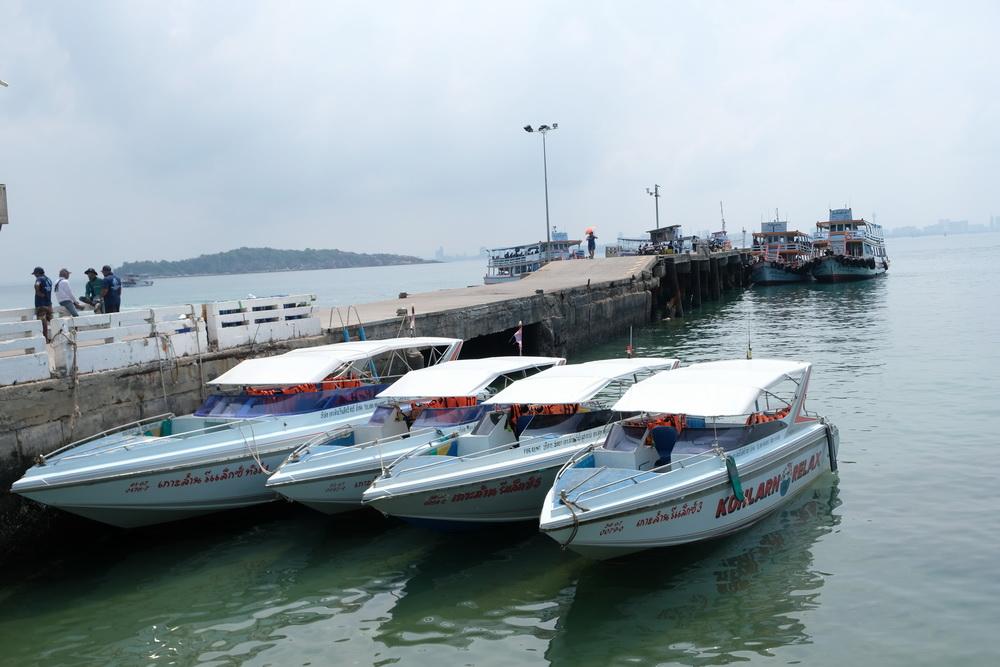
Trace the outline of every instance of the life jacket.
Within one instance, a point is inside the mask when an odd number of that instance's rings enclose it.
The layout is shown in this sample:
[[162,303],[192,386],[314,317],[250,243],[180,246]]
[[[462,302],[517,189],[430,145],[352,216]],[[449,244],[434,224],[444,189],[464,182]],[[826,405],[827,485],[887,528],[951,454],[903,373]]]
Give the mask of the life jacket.
[[535,415],[569,415],[576,414],[579,410],[580,404],[536,404],[527,406],[525,413]]
[[750,414],[745,425],[750,426],[766,423],[783,419],[790,413],[790,406],[786,406],[786,407],[770,414],[762,412],[757,412]]
[[456,396],[454,397],[439,397],[422,404],[428,408],[450,408],[471,407],[478,404],[477,398],[473,396]]
[[663,415],[649,419],[647,422],[647,429],[651,432],[655,427],[664,426],[675,428],[679,436],[686,426],[686,417],[682,414],[671,414],[669,415]]

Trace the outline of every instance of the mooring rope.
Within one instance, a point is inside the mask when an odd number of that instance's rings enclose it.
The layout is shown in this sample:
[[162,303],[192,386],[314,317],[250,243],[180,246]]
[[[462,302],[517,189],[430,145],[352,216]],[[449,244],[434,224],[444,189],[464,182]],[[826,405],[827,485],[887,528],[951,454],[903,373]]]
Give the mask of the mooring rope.
[[560,543],[561,550],[565,550],[568,546],[575,538],[578,532],[579,526],[579,522],[578,517],[574,508],[582,509],[569,499],[565,490],[560,492],[560,500],[570,510],[573,521],[573,528],[568,539],[564,543]]

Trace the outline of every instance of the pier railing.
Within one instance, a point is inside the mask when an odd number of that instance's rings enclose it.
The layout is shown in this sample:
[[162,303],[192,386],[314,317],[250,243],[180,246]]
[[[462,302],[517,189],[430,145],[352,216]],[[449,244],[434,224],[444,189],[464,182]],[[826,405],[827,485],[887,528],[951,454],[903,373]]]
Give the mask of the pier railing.
[[[24,321],[20,320],[0,322],[0,385],[5,385],[49,378],[51,373],[49,356],[40,321]],[[33,309],[30,314],[34,316]]]
[[41,323],[31,308],[0,310],[0,386],[83,373],[97,372],[151,363],[166,363],[178,358],[250,344],[265,343],[321,334],[321,324],[313,311],[314,295],[294,295],[286,297],[268,297],[204,304],[132,309],[110,314],[85,314],[75,317],[56,317],[49,323],[49,344],[43,336]]
[[309,336],[316,336],[322,333],[321,323],[314,311],[315,295],[307,294],[216,302],[204,305],[204,313],[209,342],[214,349],[226,349],[243,345],[260,344]]

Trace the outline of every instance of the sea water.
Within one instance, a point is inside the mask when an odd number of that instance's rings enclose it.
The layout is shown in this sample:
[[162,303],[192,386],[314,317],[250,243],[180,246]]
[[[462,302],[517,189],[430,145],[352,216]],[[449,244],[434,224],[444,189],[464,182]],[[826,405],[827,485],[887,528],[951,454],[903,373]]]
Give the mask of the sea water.
[[[634,331],[637,353],[694,361],[744,357],[749,336],[754,358],[783,357],[814,362],[807,407],[834,420],[841,432],[840,474],[824,476],[783,510],[735,536],[695,546],[645,552],[619,561],[592,562],[566,551],[530,526],[451,534],[426,531],[369,512],[331,518],[286,503],[130,532],[72,519],[49,556],[0,573],[0,664],[237,665],[621,665],[754,663],[822,665],[996,665],[1000,580],[995,422],[1000,415],[1000,310],[996,304],[1000,234],[890,240],[891,269],[886,277],[864,283],[753,288],[683,317]],[[624,354],[624,339],[599,342],[576,361]],[[404,278],[391,291],[412,288]]]

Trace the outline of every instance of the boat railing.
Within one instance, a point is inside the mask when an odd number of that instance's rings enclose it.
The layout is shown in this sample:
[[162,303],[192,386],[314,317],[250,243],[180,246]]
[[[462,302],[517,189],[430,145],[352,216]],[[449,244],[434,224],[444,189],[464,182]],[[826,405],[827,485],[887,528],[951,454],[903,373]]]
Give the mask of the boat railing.
[[[694,454],[648,470],[636,470],[635,474],[613,480],[603,484],[581,490],[570,502],[577,503],[585,497],[593,495],[600,491],[613,487],[619,486],[623,483],[630,482],[636,485],[649,479],[649,473],[668,474],[713,460],[721,460],[716,452],[703,452]],[[564,493],[567,496],[581,486],[594,477],[597,472],[575,485],[569,490]],[[601,466],[598,471],[609,470],[607,466]],[[571,466],[567,465],[563,470]],[[593,449],[587,452],[592,453]]]
[[[233,429],[238,429],[242,432],[243,425],[249,425],[252,431],[253,426],[258,423],[275,421],[279,418],[273,414],[249,418],[235,418],[198,429],[194,429],[168,435],[152,436],[137,442],[125,442],[117,441],[107,447],[68,456],[65,458],[83,458],[99,454],[105,454],[120,450],[129,450],[136,446],[150,446],[164,442],[172,442],[190,438],[196,436]],[[156,418],[151,418],[144,423],[156,422]],[[106,434],[111,435],[121,430]],[[98,438],[90,438],[90,442]]]
[[[529,446],[536,440],[545,439],[544,435],[533,437],[526,441],[504,443],[487,449],[458,456],[435,456],[425,464],[392,471],[393,466],[406,459],[429,455],[425,454],[426,450],[442,444],[451,437],[459,437],[455,434],[430,442],[423,448],[416,449],[401,456],[389,466],[390,477],[435,467],[449,463],[460,463],[479,459],[517,448]],[[608,424],[574,433],[568,433],[547,441],[557,446],[567,443],[559,441],[571,441],[575,439],[588,439],[603,430],[609,430],[612,425]]]
[[117,426],[86,437],[62,446],[50,452],[43,455],[39,455],[36,459],[36,463],[40,464],[44,464],[47,459],[85,444],[104,437],[132,429],[136,429],[148,424],[159,422],[176,417],[175,413],[171,412],[145,418]]

